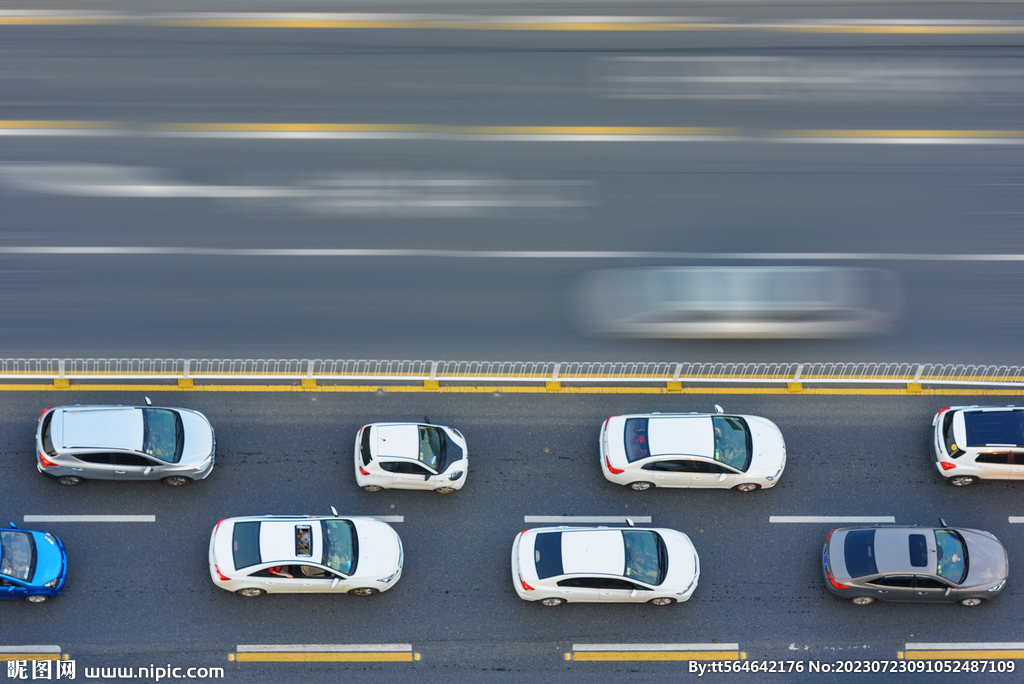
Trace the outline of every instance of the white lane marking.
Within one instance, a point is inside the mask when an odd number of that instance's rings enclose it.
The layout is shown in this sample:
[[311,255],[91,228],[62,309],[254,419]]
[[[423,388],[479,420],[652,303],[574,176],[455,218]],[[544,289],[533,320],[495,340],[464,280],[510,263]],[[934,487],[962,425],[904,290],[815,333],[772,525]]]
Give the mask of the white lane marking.
[[1017,650],[1024,649],[1024,643],[1006,642],[980,642],[978,643],[905,643],[905,650]]
[[24,522],[155,522],[155,515],[24,515]]
[[21,646],[0,646],[0,653],[61,653],[61,647],[54,645],[25,645]]
[[289,644],[287,645],[238,645],[236,650],[240,653],[245,652],[250,653],[273,652],[406,652],[412,650],[412,646],[407,644]]
[[891,516],[770,516],[769,522],[774,523],[895,523],[895,517]]
[[382,522],[393,523],[400,523],[404,522],[404,516],[399,515],[397,516],[365,516]]
[[1008,516],[1008,522],[1015,524],[1024,523],[1024,516]]
[[1024,262],[1024,253],[994,254],[920,254],[898,253],[733,253],[583,251],[471,250],[417,249],[356,249],[312,248],[307,249],[170,247],[68,246],[0,246],[0,255],[122,255],[249,257],[385,257],[516,259],[649,259],[757,261],[897,261],[920,262]]
[[618,523],[627,524],[627,519],[631,520],[635,523],[651,523],[651,516],[524,516],[524,523]]
[[794,136],[792,137],[766,138],[762,140],[770,142],[821,144],[897,144],[913,145],[917,144],[940,145],[1015,145],[1024,144],[1024,138],[992,138],[970,137],[834,137]]
[[739,649],[739,643],[706,643],[704,644],[573,644],[573,651],[733,651]]

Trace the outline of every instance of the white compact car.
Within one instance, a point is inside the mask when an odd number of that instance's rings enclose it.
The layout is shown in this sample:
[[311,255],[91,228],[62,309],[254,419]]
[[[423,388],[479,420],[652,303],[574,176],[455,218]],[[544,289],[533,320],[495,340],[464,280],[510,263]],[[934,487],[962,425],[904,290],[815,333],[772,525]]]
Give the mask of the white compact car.
[[953,486],[967,486],[981,479],[1024,480],[1024,408],[1012,406],[999,407],[959,406],[941,409],[933,419],[933,456],[939,473]]
[[424,423],[375,423],[363,426],[357,434],[354,447],[355,475],[357,484],[365,490],[375,492],[384,489],[416,489],[431,490],[441,493],[451,493],[464,487],[468,474],[468,453],[465,439],[459,431],[449,427]]
[[268,593],[312,593],[320,592],[347,593],[357,596],[370,596],[392,588],[401,576],[404,558],[403,548],[398,534],[386,523],[363,517],[342,518],[334,517],[297,516],[255,516],[222,519],[214,528],[209,546],[209,563],[212,581],[219,587],[246,597],[256,597]]
[[732,488],[744,492],[773,487],[782,475],[786,462],[786,449],[782,433],[774,423],[764,418],[746,415],[724,415],[717,405],[718,414],[640,414],[612,416],[602,426],[599,443],[601,469],[607,480],[641,491],[656,487],[687,487]]
[[594,528],[551,527],[523,530],[514,540],[511,556],[512,581],[517,595],[524,600],[539,602],[542,606],[556,606],[569,602],[644,602],[660,606],[688,600],[696,588],[700,572],[699,558],[688,536],[673,529]]

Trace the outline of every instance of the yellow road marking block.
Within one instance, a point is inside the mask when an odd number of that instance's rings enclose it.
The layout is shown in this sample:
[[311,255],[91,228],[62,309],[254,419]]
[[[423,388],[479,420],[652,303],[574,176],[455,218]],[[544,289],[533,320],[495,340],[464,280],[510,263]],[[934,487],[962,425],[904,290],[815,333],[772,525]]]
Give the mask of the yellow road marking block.
[[687,661],[691,660],[712,661],[740,660],[740,655],[738,651],[577,651],[572,654],[572,661]]
[[413,653],[408,652],[267,652],[247,652],[235,654],[235,660],[241,662],[412,662],[414,658]]
[[0,653],[0,661],[34,660],[61,660],[61,655],[56,653],[29,653],[25,654],[13,653]]
[[950,659],[973,660],[1024,660],[1024,650],[908,650],[903,653],[903,658],[909,660],[943,660]]

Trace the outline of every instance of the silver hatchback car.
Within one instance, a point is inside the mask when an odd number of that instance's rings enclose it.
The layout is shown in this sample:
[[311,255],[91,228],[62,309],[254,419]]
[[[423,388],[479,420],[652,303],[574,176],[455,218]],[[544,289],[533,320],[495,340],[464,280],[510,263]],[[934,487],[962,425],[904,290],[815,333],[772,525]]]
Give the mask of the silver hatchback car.
[[122,406],[76,406],[48,407],[40,416],[36,437],[37,467],[40,472],[54,478],[62,485],[78,485],[83,479],[104,480],[161,480],[171,486],[182,486],[207,477],[212,471],[215,462],[216,438],[211,424],[203,414],[190,409]]

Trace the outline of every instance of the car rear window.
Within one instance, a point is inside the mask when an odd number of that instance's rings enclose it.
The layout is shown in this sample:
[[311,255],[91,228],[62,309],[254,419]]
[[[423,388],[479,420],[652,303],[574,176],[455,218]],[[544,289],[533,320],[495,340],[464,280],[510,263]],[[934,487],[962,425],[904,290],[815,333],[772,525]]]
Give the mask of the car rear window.
[[57,452],[53,446],[51,434],[51,423],[56,411],[52,409],[43,420],[42,430],[41,430],[43,446],[44,451],[51,456],[56,456]]
[[909,536],[909,550],[911,567],[926,567],[928,563],[926,539],[925,535],[921,534],[913,534]]
[[233,542],[232,546],[234,567],[238,570],[262,563],[259,547],[260,522],[255,521],[235,523],[233,531]]
[[563,574],[561,538],[562,532],[548,532],[538,534],[535,539],[534,557],[538,578],[543,579]]
[[877,570],[874,549],[875,530],[856,530],[848,533],[845,542],[845,560],[848,573],[854,578],[870,575],[877,574]]
[[975,447],[992,444],[1024,446],[1024,411],[1018,410],[1011,411],[964,411],[967,446]]
[[371,429],[367,426],[363,431],[361,443],[361,457],[364,465],[369,465],[372,459],[370,447],[370,435]]
[[644,459],[650,456],[650,449],[648,439],[648,418],[632,418],[625,421],[624,439],[625,445],[625,453],[629,462],[633,462]]
[[953,426],[954,422],[955,411],[948,411],[944,414],[942,431],[944,444],[947,452],[951,458],[955,459],[965,453],[962,449],[959,449],[955,443],[954,430]]

